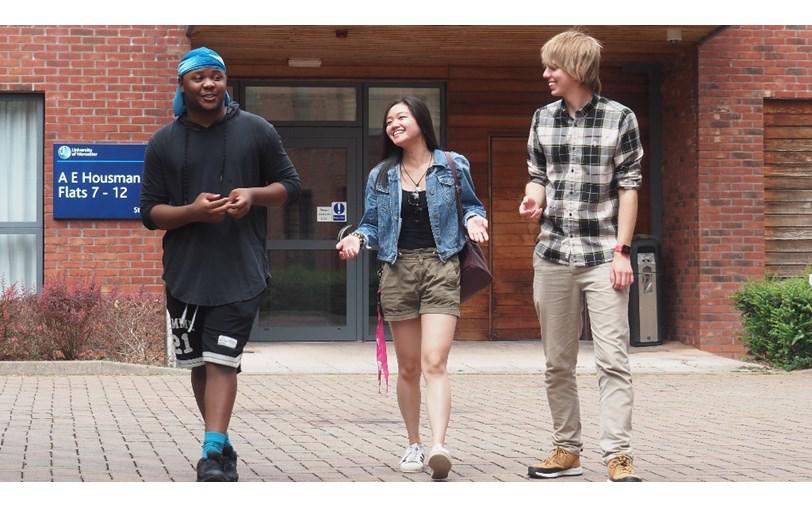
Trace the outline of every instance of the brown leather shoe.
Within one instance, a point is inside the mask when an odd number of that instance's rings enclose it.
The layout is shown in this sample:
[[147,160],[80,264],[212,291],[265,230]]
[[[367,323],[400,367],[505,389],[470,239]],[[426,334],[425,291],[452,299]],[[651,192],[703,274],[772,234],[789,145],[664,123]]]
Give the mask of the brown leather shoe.
[[636,475],[632,457],[625,455],[618,455],[610,460],[608,463],[608,472],[609,480],[613,482],[639,482],[643,481]]
[[541,463],[535,464],[528,467],[528,476],[532,478],[554,478],[562,476],[574,476],[583,474],[580,464],[580,458],[578,454],[569,452],[557,446]]

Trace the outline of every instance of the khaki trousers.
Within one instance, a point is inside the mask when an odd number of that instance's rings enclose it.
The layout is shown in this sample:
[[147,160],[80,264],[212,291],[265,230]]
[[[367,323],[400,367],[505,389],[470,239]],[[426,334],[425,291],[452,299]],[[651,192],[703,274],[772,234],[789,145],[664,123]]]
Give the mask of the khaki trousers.
[[628,358],[629,327],[628,320],[629,289],[613,290],[610,281],[611,262],[592,267],[580,267],[549,262],[534,253],[534,302],[540,322],[544,353],[546,357],[545,386],[553,423],[553,445],[579,455],[583,447],[581,429],[579,399],[575,374],[582,324],[582,307],[585,301],[590,319],[600,396],[600,442],[604,463],[620,454],[632,456],[630,441],[633,399],[632,381]]

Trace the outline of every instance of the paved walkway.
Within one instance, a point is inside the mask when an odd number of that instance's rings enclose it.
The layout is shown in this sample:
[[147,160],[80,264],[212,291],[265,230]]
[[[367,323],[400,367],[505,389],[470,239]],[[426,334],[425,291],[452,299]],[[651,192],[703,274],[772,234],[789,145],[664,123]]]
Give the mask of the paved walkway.
[[[812,481],[812,372],[785,373],[759,369],[676,344],[657,348],[633,349],[635,391],[634,442],[640,474],[649,481]],[[165,370],[153,375],[21,375],[4,372],[0,366],[0,481],[192,481],[203,430],[186,376]],[[230,433],[240,456],[241,481],[429,481],[429,474],[401,474],[396,465],[406,441],[393,387],[389,394],[379,394],[371,360],[373,345],[355,343],[342,345],[280,344],[258,347],[246,359]],[[540,371],[540,343],[455,344],[451,357],[453,407],[448,443],[455,460],[451,481],[526,481],[526,467],[548,449],[550,422]],[[584,476],[552,482],[605,481],[598,448],[598,398],[596,378],[584,360],[592,353],[585,347],[578,377],[585,444],[583,456]],[[424,421],[423,437],[430,436]]]
[[[375,344],[370,342],[348,342],[343,343],[249,343],[243,358],[243,372],[272,374],[299,373],[376,373]],[[449,355],[449,372],[454,373],[484,374],[489,373],[542,373],[545,360],[540,341],[469,341],[455,342]],[[701,373],[724,372],[759,369],[759,366],[707,353],[688,345],[670,342],[659,346],[633,347],[629,349],[632,369],[636,373]],[[595,366],[592,342],[581,342],[577,373],[595,373]],[[391,372],[397,372],[397,362],[392,344],[388,343],[388,360]]]

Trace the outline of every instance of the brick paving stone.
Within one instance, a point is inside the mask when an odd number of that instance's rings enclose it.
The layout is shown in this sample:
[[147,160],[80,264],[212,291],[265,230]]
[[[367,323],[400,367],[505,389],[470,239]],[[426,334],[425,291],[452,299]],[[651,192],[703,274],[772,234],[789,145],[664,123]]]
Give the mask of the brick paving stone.
[[21,472],[17,470],[11,470],[11,471],[0,469],[0,482],[18,482],[22,480]]
[[[203,427],[186,376],[0,376],[0,481],[193,481]],[[809,481],[812,477],[812,404],[812,376],[805,373],[727,373],[707,374],[636,374],[633,444],[642,478],[655,481]],[[394,391],[380,396],[373,375],[335,374],[249,374],[240,377],[240,392],[229,432],[240,457],[241,481],[399,481],[430,481],[429,473],[402,474],[396,465],[407,442]],[[447,443],[455,462],[450,481],[526,481],[526,466],[536,462],[550,450],[550,419],[540,374],[451,374],[453,405]],[[584,438],[583,477],[551,480],[555,482],[606,481],[606,472],[598,447],[598,393],[595,375],[578,375]],[[431,442],[425,406],[420,432],[424,442]]]
[[109,474],[103,473],[83,473],[81,476],[82,481],[87,482],[108,482],[114,479]]

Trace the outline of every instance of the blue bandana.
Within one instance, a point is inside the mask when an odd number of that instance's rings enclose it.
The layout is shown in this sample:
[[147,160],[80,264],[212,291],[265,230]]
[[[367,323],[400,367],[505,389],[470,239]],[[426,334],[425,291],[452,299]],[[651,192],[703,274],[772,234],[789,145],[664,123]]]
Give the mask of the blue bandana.
[[[181,78],[189,72],[203,68],[211,68],[219,70],[226,74],[226,69],[225,64],[222,58],[217,52],[205,47],[200,47],[187,52],[180,61],[177,68],[178,77]],[[178,85],[173,102],[173,111],[176,116],[181,116],[186,110],[182,88]],[[227,91],[224,100],[226,107],[231,103],[231,99]]]

